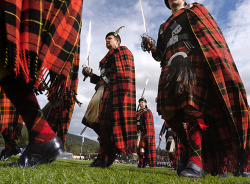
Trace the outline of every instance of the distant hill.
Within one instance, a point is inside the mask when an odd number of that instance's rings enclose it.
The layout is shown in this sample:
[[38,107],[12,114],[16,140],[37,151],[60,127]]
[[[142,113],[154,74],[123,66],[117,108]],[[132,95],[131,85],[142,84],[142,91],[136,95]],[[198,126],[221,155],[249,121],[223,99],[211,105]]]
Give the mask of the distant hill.
[[[95,141],[92,140],[85,137],[82,145],[82,136],[72,134],[68,133],[67,138],[65,144],[65,151],[72,153],[75,155],[80,155],[82,148],[82,155],[86,155],[89,153],[97,153],[99,148],[99,142]],[[24,127],[23,125],[22,134],[18,141],[17,139],[17,144],[21,147],[25,147],[28,143],[28,134],[27,130],[25,126]],[[2,136],[0,136],[0,147],[4,147],[5,145],[4,140]]]
[[89,153],[97,153],[99,148],[99,142],[95,141],[92,140],[85,137],[84,136],[84,141],[82,144],[82,136],[72,134],[68,133],[66,141],[65,146],[66,151],[71,152],[75,155],[80,155],[81,151],[81,145],[82,147],[82,155],[87,155]]
[[[66,143],[71,144],[81,145],[82,143],[82,136],[77,135],[69,133],[67,135]],[[99,147],[99,142],[89,139],[85,137],[84,136],[84,141],[83,146],[95,146]]]

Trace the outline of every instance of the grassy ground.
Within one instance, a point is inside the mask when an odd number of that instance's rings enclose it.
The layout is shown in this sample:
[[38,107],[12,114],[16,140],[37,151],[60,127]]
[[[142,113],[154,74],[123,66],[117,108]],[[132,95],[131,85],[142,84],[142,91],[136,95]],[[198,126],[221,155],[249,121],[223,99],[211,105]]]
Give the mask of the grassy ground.
[[[16,183],[20,183],[45,184],[49,183],[58,184],[79,184],[77,183],[86,184],[123,184],[136,183],[140,184],[147,183],[157,183],[155,184],[164,183],[172,184],[187,183],[202,183],[206,184],[219,183],[223,184],[242,183],[250,183],[250,178],[237,177],[233,177],[231,173],[229,178],[227,179],[220,178],[217,176],[206,175],[205,179],[201,179],[181,178],[177,176],[176,172],[171,170],[167,168],[154,168],[138,169],[135,165],[117,164],[113,164],[111,167],[103,169],[104,168],[90,168],[84,167],[92,162],[88,161],[79,161],[59,159],[51,164],[41,165],[35,168],[23,169],[18,168],[14,167],[5,168],[1,168],[0,175],[0,183],[12,184]],[[17,160],[17,157],[15,157],[10,159],[6,164]],[[0,162],[0,166],[4,165],[5,163]]]

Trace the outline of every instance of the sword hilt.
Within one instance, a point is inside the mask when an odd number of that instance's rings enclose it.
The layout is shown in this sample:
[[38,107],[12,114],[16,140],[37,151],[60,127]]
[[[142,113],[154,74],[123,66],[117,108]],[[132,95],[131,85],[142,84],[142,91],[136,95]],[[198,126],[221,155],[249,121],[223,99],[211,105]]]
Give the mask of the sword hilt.
[[[83,82],[84,81],[88,78],[90,73],[92,73],[92,71],[91,67],[89,72],[85,71],[87,70],[83,68],[82,73],[84,76]],[[87,66],[82,66],[85,67]]]
[[145,34],[141,35],[142,40],[141,45],[141,47],[144,52],[148,51],[149,53],[151,50],[152,46],[154,46],[156,42],[155,41],[153,38],[144,33]]

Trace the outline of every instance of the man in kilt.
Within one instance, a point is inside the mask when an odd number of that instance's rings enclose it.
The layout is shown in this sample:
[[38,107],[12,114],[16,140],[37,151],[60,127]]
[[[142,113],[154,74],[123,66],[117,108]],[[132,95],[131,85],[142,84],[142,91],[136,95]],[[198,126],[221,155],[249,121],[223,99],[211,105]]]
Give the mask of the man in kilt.
[[[100,61],[99,66],[101,72],[100,76],[93,74],[91,69],[87,66],[83,68],[83,73],[88,76],[90,76],[90,82],[96,84],[96,92],[92,98],[82,121],[82,123],[93,129],[98,135],[100,144],[98,156],[90,166],[91,167],[109,167],[114,161],[116,153],[122,153],[124,154],[136,152],[136,133],[137,129],[136,124],[136,98],[135,77],[134,58],[130,50],[125,46],[120,46],[121,39],[118,33],[120,27],[117,31],[108,33],[105,38],[106,42],[106,46],[109,51],[104,58]],[[95,114],[91,112],[96,105]],[[100,99],[95,102],[92,102],[96,99]]]
[[1,161],[5,161],[9,159],[12,155],[16,155],[22,152],[21,151],[20,147],[17,145],[16,141],[21,135],[21,131],[23,126],[23,122],[21,118],[13,105],[0,88],[0,123],[1,121],[0,128],[0,134],[2,134],[5,143],[5,147],[2,151],[0,155],[0,159]]
[[[57,99],[64,98],[71,102],[75,97],[76,93],[72,91],[67,91],[67,86],[72,83],[68,77],[74,58],[78,57],[80,32],[81,28],[82,0],[61,1],[57,0],[53,1],[49,0],[40,1],[26,0],[21,1],[11,0],[2,0],[0,3],[0,21],[1,25],[0,32],[2,36],[0,42],[0,85],[3,91],[13,104],[25,123],[29,133],[29,143],[22,155],[15,164],[22,168],[27,167],[34,167],[43,163],[49,163],[55,160],[58,155],[63,152],[63,147],[61,142],[47,122],[38,104],[34,91],[42,93],[45,89],[49,97],[55,95]],[[48,79],[49,71],[51,71],[56,74]]]
[[[239,169],[241,175],[249,178],[250,174],[246,170],[248,166],[250,146],[249,121],[249,113],[246,92],[224,37],[215,21],[203,5],[196,3],[187,5],[185,0],[165,0],[165,4],[172,10],[172,15],[160,26],[157,43],[156,47],[152,41],[145,42],[145,47],[152,51],[152,55],[154,59],[161,62],[161,73],[159,83],[157,103],[157,111],[177,134],[185,148],[181,153],[180,163],[177,172],[180,176],[187,177],[204,177],[204,169],[210,173],[216,168],[218,174],[223,174],[223,162],[226,157],[233,167]],[[181,126],[184,121],[187,125],[187,135]]]
[[[166,147],[167,155],[168,155],[170,160],[172,163],[171,168],[172,170],[176,170],[176,166],[178,165],[179,159],[179,150],[181,149],[178,149],[179,144],[178,143],[179,140],[176,134],[170,126],[164,121],[163,125],[162,126],[161,130],[159,134],[159,140],[162,141],[162,136],[166,133],[165,137],[166,139]],[[171,147],[174,142],[174,144],[175,149],[173,150],[171,150]]]
[[156,165],[156,152],[155,137],[154,122],[153,115],[151,111],[147,106],[147,100],[144,98],[140,98],[139,101],[140,110],[137,113],[137,131],[140,131],[140,140],[139,144],[138,151],[137,150],[139,157],[138,168],[146,168],[146,165],[149,165],[151,167],[155,167]]

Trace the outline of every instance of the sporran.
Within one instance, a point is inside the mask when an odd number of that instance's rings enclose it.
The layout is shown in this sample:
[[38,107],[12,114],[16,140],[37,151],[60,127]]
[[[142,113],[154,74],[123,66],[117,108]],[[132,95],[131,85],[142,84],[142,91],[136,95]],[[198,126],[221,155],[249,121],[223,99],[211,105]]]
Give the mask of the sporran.
[[95,123],[99,115],[99,110],[103,95],[104,90],[104,86],[100,86],[102,87],[99,87],[95,94],[93,96],[89,103],[89,104],[86,111],[85,116],[84,116],[87,121],[91,124]]
[[166,146],[166,150],[168,153],[172,153],[175,152],[176,149],[175,144],[174,138],[171,136],[170,136],[167,141]]

